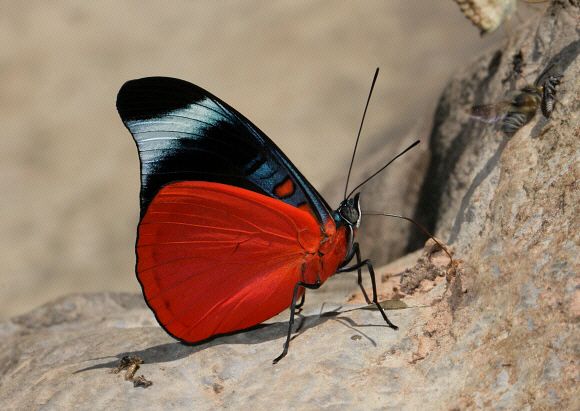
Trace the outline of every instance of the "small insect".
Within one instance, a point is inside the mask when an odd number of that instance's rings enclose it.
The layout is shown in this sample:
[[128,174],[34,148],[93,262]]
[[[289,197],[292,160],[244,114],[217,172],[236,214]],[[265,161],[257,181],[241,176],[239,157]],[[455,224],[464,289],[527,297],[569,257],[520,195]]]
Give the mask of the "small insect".
[[148,380],[142,375],[134,377],[137,371],[140,367],[140,365],[144,363],[143,359],[137,356],[125,356],[121,358],[118,366],[111,370],[112,373],[117,374],[124,370],[125,370],[124,380],[128,381],[132,381],[135,388],[136,387],[141,387],[146,388],[154,384],[149,380]]
[[515,54],[514,54],[512,63],[513,65],[513,71],[516,76],[521,76],[523,71],[524,59],[523,54],[521,49]]
[[124,356],[120,361],[118,366],[110,372],[117,374],[124,370],[125,370],[125,375],[124,377],[126,381],[132,380],[136,372],[140,367],[140,363],[141,365],[144,361],[140,357],[136,356]]
[[510,100],[504,100],[496,103],[483,105],[476,105],[471,108],[471,116],[479,120],[489,123],[499,123],[502,131],[508,135],[512,135],[531,120],[535,115],[540,105],[542,97],[541,92],[536,86],[525,86]]
[[473,106],[471,109],[471,116],[479,120],[491,123],[499,123],[502,131],[508,135],[512,135],[534,118],[539,107],[544,117],[550,118],[554,108],[557,86],[561,83],[562,74],[555,74],[545,75],[553,66],[549,66],[538,78],[534,84],[525,86],[516,93],[513,98],[492,104],[480,105]]
[[541,109],[542,113],[546,118],[550,118],[553,111],[556,99],[555,97],[557,90],[557,86],[560,85],[562,76],[564,75],[558,74],[547,76],[547,78],[542,84],[542,94]]

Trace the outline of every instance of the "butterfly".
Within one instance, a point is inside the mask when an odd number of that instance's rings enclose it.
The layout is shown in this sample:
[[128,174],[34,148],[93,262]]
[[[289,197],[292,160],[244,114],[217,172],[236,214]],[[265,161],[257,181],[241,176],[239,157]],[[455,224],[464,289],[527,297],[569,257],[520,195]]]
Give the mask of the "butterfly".
[[334,273],[357,271],[359,283],[366,297],[362,282],[362,268],[367,267],[371,279],[374,303],[389,326],[397,330],[378,303],[374,271],[370,260],[363,260],[355,236],[361,220],[360,193],[350,192],[334,211],[275,143],[240,113],[209,92],[187,81],[165,77],[149,77],[126,82],[119,91],[116,104],[121,119],[132,135],[137,146],[141,167],[140,214],[136,244],[136,273],[146,301],[161,326],[173,337],[187,343],[195,343],[255,326],[290,307],[290,319],[283,353],[275,359],[274,364],[287,354],[295,314],[304,302],[305,289],[318,289]]

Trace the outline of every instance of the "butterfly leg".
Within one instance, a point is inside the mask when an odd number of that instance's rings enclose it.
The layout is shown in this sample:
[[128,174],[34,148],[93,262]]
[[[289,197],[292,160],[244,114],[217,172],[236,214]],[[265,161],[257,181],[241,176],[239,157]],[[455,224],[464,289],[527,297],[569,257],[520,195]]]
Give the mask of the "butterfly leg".
[[386,315],[382,307],[378,301],[375,274],[373,266],[371,260],[366,259],[352,266],[342,268],[339,272],[359,270],[364,266],[366,266],[368,270],[371,279],[373,295],[372,303],[376,305],[386,323],[387,323],[389,327],[395,330],[399,328],[391,322]]
[[304,290],[304,294],[303,292],[300,302],[296,304],[295,308],[298,310],[301,310],[304,304],[305,300],[305,296],[306,292]]
[[273,364],[277,363],[283,358],[287,355],[289,347],[296,308],[297,304],[298,294],[301,286],[307,289],[318,289],[322,284],[318,281],[312,284],[301,282],[296,283],[294,290],[293,295],[292,303],[290,309],[290,317],[286,341],[285,340],[283,351],[280,355],[273,360]]
[[353,268],[355,266],[347,267],[343,267],[337,270],[337,273],[350,272],[354,271],[356,269],[358,274],[357,282],[359,286],[367,304],[371,304],[371,300],[370,300],[366,291],[364,288],[362,281],[362,266],[361,264],[362,260],[360,250],[359,243],[355,242],[353,246],[357,262],[356,265],[359,268]]

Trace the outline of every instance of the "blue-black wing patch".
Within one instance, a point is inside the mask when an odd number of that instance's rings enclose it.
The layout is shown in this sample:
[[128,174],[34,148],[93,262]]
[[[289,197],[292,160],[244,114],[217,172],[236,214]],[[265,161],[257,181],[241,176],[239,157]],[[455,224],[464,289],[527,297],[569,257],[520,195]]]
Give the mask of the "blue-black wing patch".
[[277,198],[291,205],[311,209],[321,223],[331,216],[330,208],[324,200],[275,144],[262,132],[248,120],[224,102],[198,86],[179,79],[163,77],[149,77],[126,82],[120,90],[117,99],[117,109],[124,123],[133,136],[138,148],[141,165],[141,215],[143,216],[150,202],[162,186],[175,181],[209,181],[232,185]]

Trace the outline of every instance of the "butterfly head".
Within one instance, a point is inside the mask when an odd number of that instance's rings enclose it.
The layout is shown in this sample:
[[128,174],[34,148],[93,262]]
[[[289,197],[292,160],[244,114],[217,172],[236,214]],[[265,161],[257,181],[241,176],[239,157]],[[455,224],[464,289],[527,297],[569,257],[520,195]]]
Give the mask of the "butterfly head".
[[357,228],[360,226],[361,217],[360,198],[360,193],[356,193],[354,197],[346,199],[342,201],[336,212],[337,216],[337,222],[341,223]]

